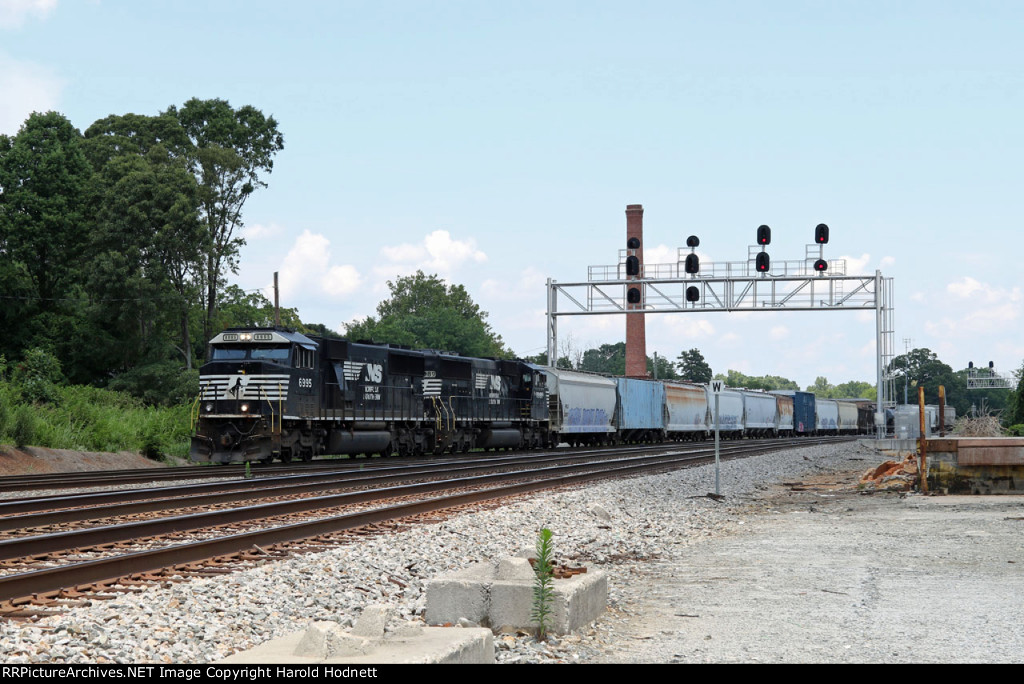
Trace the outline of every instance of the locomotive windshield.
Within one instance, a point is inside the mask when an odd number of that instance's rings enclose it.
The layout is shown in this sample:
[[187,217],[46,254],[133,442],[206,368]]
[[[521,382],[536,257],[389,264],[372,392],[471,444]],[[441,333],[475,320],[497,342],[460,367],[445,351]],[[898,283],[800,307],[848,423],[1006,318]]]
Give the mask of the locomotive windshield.
[[290,357],[290,345],[268,345],[264,346],[242,345],[231,345],[213,347],[211,361],[218,361],[266,360],[287,363]]

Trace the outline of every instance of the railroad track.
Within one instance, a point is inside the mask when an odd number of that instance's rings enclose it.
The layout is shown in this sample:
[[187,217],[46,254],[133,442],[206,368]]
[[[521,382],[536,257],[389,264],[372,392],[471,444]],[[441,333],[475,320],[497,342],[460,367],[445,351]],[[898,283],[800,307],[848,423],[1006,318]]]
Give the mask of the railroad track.
[[[189,576],[223,572],[260,562],[351,540],[353,536],[415,523],[416,518],[504,499],[542,490],[701,464],[713,459],[713,449],[704,443],[600,451],[603,458],[581,462],[581,453],[552,453],[400,466],[386,462],[372,469],[261,478],[194,485],[0,502],[0,528],[10,533],[0,546],[0,615],[16,617],[45,612],[47,608],[80,599],[84,592],[97,597],[117,586],[181,580]],[[821,442],[804,438],[795,441],[779,440],[724,442],[721,449],[723,458],[734,458],[799,446],[810,446]],[[51,525],[71,525],[59,532],[38,532]],[[111,523],[113,517],[143,516]]]

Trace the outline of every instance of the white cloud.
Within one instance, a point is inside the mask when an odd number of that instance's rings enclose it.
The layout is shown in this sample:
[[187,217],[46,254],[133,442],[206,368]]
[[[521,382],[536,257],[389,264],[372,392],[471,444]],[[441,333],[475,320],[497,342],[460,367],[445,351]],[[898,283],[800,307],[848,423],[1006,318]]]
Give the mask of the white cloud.
[[20,62],[0,53],[0,133],[15,135],[32,112],[44,112],[58,109],[59,97],[64,84],[51,70],[26,62]]
[[311,291],[337,297],[348,295],[356,291],[362,283],[362,277],[352,265],[331,265],[330,241],[321,234],[315,234],[307,230],[298,237],[281,265],[279,280],[282,297],[298,299],[300,295],[307,294]]
[[770,330],[769,334],[770,338],[776,341],[786,339],[789,335],[789,329],[785,326],[775,326]]
[[0,0],[0,29],[13,29],[20,28],[30,16],[37,18],[45,18],[53,12],[57,5],[57,0]]
[[255,224],[245,227],[242,231],[242,237],[248,241],[253,240],[260,240],[278,236],[284,233],[284,228],[277,224],[272,224],[267,225],[261,224]]
[[530,266],[519,273],[518,277],[515,281],[491,279],[485,279],[481,285],[481,291],[484,296],[490,299],[504,302],[517,301],[524,301],[545,302],[547,277],[535,267]]
[[1015,287],[1009,290],[992,286],[986,283],[982,283],[971,277],[965,277],[960,280],[947,285],[947,292],[960,299],[969,299],[975,303],[1019,302],[1022,298],[1020,287]]
[[408,274],[420,270],[441,275],[447,275],[467,262],[482,263],[487,261],[487,255],[476,248],[476,241],[472,238],[465,240],[455,240],[447,230],[436,230],[425,237],[421,244],[404,243],[396,246],[388,246],[381,248],[381,253],[391,264],[375,268],[377,272],[383,275],[393,276],[395,272]]
[[839,259],[846,261],[846,275],[865,275],[867,272],[867,268],[870,261],[870,254],[864,253],[859,258],[846,255],[840,256]]

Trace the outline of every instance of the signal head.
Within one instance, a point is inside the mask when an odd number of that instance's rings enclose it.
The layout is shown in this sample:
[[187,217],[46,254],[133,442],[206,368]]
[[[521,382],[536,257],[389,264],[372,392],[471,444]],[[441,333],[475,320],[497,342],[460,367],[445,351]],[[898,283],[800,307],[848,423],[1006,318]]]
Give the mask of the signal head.
[[823,272],[827,270],[828,266],[827,262],[823,259],[819,259],[815,261],[813,266],[815,271],[819,272]]
[[627,249],[636,249],[640,248],[640,244],[641,244],[639,239],[635,237],[630,237],[627,242]]
[[768,245],[771,241],[771,231],[769,226],[765,225],[760,225],[757,230],[757,244],[762,245]]
[[695,302],[699,301],[700,296],[698,288],[694,286],[691,286],[686,289],[686,301],[691,302]]
[[685,258],[685,272],[689,274],[695,274],[699,272],[699,258],[697,254],[691,253]]
[[625,264],[627,276],[639,276],[640,270],[639,259],[635,256],[627,256]]
[[829,227],[825,224],[821,223],[816,226],[815,233],[815,242],[818,244],[826,244],[829,240]]
[[756,271],[763,273],[769,271],[770,265],[770,259],[768,253],[765,252],[761,252],[756,255],[755,264]]

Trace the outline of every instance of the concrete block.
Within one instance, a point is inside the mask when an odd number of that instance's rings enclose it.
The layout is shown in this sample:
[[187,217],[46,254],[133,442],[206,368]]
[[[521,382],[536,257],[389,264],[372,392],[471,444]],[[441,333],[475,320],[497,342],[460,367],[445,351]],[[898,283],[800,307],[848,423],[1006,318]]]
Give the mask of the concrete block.
[[[319,624],[313,631],[298,632],[268,642],[220,661],[225,664],[295,664],[314,665],[311,676],[318,678],[340,676],[332,666],[371,663],[390,664],[394,663],[479,664],[495,663],[493,635],[488,628],[450,628],[411,626],[387,633],[384,638],[365,640],[341,632],[347,640],[366,642],[365,651],[350,654],[331,651],[330,644],[342,644],[334,627]],[[316,650],[323,645],[324,651]]]
[[327,621],[312,623],[302,635],[294,650],[295,656],[323,659],[334,657],[348,657],[364,655],[371,649],[371,641],[345,632],[338,623]]
[[489,584],[494,572],[493,568],[481,565],[443,577],[427,580],[426,588],[425,621],[432,625],[455,624],[464,619],[478,625],[487,625],[489,605]]
[[[506,559],[496,564],[484,564],[427,582],[425,618],[428,624],[441,625],[458,623],[462,620],[468,620],[497,632],[513,632],[521,630],[532,630],[535,626],[532,617],[535,572],[524,557]],[[606,609],[608,588],[606,572],[595,571],[554,580],[551,622],[549,632],[556,634],[564,634],[581,628],[599,617]]]
[[373,604],[365,607],[363,611],[352,630],[352,634],[359,637],[380,639],[384,637],[386,627],[391,610],[388,606],[379,604]]

